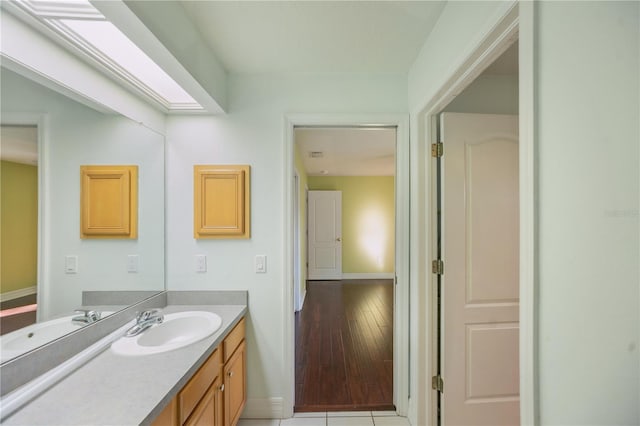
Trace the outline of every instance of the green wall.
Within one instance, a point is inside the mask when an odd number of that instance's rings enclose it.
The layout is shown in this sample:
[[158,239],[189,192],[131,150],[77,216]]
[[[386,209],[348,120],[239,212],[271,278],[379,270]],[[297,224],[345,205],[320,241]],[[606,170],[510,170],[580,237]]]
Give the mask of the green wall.
[[395,255],[394,251],[395,239],[395,185],[393,176],[308,176],[309,190],[342,190],[342,203],[343,273],[361,274],[366,273],[393,273],[395,269]]
[[38,217],[38,167],[5,161],[0,163],[0,186],[1,190],[0,209],[1,221],[0,228],[1,249],[0,293],[5,293],[35,286],[37,282],[37,239]]
[[299,177],[299,192],[298,196],[299,208],[299,215],[298,220],[300,240],[300,250],[301,262],[300,281],[298,284],[300,288],[301,294],[305,294],[305,286],[307,274],[307,268],[306,264],[307,254],[307,246],[306,229],[307,225],[306,196],[306,188],[308,185],[308,178],[301,155],[299,151],[298,144],[294,144],[294,154],[295,168]]

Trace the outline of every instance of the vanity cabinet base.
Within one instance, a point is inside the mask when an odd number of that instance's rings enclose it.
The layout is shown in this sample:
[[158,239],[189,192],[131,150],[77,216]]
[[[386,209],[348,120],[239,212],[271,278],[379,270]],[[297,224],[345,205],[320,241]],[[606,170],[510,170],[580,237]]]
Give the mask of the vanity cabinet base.
[[246,401],[246,361],[245,338],[245,321],[243,317],[221,344],[205,362],[184,387],[152,423],[153,426],[235,426],[238,422]]
[[229,360],[225,363],[224,370],[225,395],[224,400],[225,405],[224,416],[224,426],[235,426],[240,418],[246,399],[245,373],[246,369],[245,343],[243,339]]

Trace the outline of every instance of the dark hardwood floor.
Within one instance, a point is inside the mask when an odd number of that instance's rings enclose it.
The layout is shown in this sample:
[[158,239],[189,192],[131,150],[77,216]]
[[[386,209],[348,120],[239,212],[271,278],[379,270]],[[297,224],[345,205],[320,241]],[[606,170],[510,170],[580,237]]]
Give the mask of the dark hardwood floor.
[[295,411],[390,410],[395,409],[393,403],[393,280],[344,280],[340,281],[309,281],[303,309],[296,314],[296,380]]

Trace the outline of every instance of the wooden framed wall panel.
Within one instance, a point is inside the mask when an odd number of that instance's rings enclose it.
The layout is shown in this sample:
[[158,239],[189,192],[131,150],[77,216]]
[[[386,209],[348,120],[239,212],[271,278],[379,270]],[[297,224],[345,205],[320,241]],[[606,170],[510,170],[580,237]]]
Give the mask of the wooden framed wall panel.
[[102,166],[86,165],[81,167],[81,220],[80,231],[82,239],[137,239],[137,205],[138,201],[137,186],[138,166],[133,165],[119,166]]
[[245,239],[250,238],[250,165],[195,165],[194,170],[194,239]]

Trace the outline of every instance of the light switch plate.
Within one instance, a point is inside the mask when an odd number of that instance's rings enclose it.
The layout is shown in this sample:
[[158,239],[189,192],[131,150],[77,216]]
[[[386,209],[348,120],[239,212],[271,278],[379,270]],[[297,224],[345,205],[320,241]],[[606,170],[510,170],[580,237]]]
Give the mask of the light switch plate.
[[266,264],[267,258],[266,260],[266,255],[256,255],[255,260],[255,272],[258,273],[266,273]]
[[139,270],[139,255],[128,255],[127,260],[127,272],[132,273],[137,273]]
[[206,255],[196,255],[195,258],[195,268],[196,272],[201,273],[207,272],[207,268]]
[[65,273],[68,274],[73,274],[77,273],[78,267],[78,256],[76,255],[68,255],[66,256],[65,257]]

